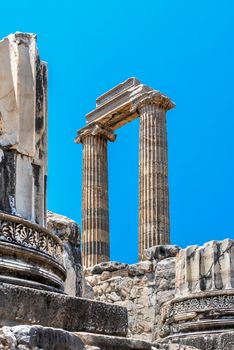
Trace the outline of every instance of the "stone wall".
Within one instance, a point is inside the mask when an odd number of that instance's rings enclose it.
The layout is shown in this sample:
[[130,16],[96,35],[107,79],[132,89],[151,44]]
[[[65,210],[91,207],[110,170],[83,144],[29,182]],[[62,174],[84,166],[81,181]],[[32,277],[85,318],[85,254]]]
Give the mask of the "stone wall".
[[159,309],[163,303],[173,298],[175,293],[175,256],[180,248],[176,246],[156,246],[145,251],[145,260],[138,263],[130,265],[116,262],[101,263],[85,270],[85,274],[86,282],[89,287],[84,290],[84,297],[92,297],[97,300],[123,306],[127,308],[129,317],[128,324],[128,337],[139,338],[149,341],[152,341],[158,337],[158,330],[157,326],[159,315]]

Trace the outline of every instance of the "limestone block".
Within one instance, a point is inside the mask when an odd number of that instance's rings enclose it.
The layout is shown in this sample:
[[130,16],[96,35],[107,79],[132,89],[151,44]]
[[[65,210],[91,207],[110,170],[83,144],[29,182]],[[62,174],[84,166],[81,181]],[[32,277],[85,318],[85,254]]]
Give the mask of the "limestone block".
[[82,266],[81,259],[80,236],[80,226],[74,221],[64,216],[57,214],[48,211],[47,216],[47,223],[48,229],[61,239],[63,243],[64,249],[64,264],[66,269],[67,275],[64,286],[64,291],[71,296],[82,296]]
[[112,261],[110,262],[104,262],[94,266],[89,269],[87,269],[85,270],[91,271],[92,274],[101,274],[105,271],[107,271],[111,272],[121,270],[126,268],[127,264],[120,263],[118,262]]
[[83,298],[73,297],[64,294],[41,291],[31,288],[15,286],[8,284],[0,283],[0,305],[1,325],[6,326],[15,326],[24,324],[33,325],[40,325],[46,327],[61,328],[68,331],[75,332],[79,331],[92,332],[113,335],[125,336],[127,332],[127,310],[120,306],[89,300]]
[[144,258],[148,260],[162,260],[169,257],[175,257],[178,253],[181,248],[179,246],[175,245],[156,245],[145,250],[144,253]]

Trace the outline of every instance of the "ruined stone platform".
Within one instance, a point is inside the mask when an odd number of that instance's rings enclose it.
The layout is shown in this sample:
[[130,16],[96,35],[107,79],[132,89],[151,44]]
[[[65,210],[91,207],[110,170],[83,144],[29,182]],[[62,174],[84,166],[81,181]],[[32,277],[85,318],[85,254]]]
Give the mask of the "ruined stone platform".
[[1,314],[0,326],[34,325],[40,325],[46,327],[61,328],[67,331],[74,332],[80,331],[94,333],[122,336],[126,336],[128,324],[127,311],[124,307],[99,302],[82,298],[72,297],[62,294],[38,290],[30,288],[1,283],[0,286],[0,316]]

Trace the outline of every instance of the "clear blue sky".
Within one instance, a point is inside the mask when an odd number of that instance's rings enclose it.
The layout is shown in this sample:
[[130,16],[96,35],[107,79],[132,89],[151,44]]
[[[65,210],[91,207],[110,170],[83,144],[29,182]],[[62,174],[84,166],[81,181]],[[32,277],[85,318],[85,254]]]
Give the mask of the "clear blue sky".
[[[0,37],[16,31],[37,32],[41,58],[49,63],[49,160],[48,209],[66,215],[81,223],[81,161],[82,147],[73,143],[76,131],[85,124],[85,114],[94,108],[96,97],[132,75],[136,76],[144,83],[169,95],[178,106],[168,113],[169,171],[171,226],[171,241],[182,246],[200,244],[212,239],[234,238],[234,180],[234,135],[233,89],[234,79],[234,5],[233,0],[198,0],[194,1],[168,0],[113,0],[19,1],[1,2],[1,20]],[[120,261],[133,262],[137,261],[138,167],[138,120],[118,131],[117,141],[109,147],[110,220],[111,226],[111,259]]]

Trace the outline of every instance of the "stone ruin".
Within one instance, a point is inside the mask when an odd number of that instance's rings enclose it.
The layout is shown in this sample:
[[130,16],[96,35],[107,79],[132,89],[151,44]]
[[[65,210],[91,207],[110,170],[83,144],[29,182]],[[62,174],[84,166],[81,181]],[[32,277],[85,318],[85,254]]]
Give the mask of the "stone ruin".
[[[80,226],[66,217],[47,211],[46,203],[47,153],[47,65],[40,60],[36,45],[36,35],[17,32],[0,41],[0,247],[0,349],[11,350],[129,350],[153,350],[158,349],[177,350],[234,350],[234,241],[230,239],[209,242],[200,247],[192,246],[182,249],[176,245],[170,245],[166,112],[176,106],[167,96],[143,84],[135,78],[130,78],[97,99],[95,109],[86,116],[87,125],[77,132],[76,142],[83,144],[82,243],[81,255]],[[116,139],[114,130],[139,117],[140,121],[139,162],[139,262],[132,265],[110,261],[109,232],[107,143]]]

